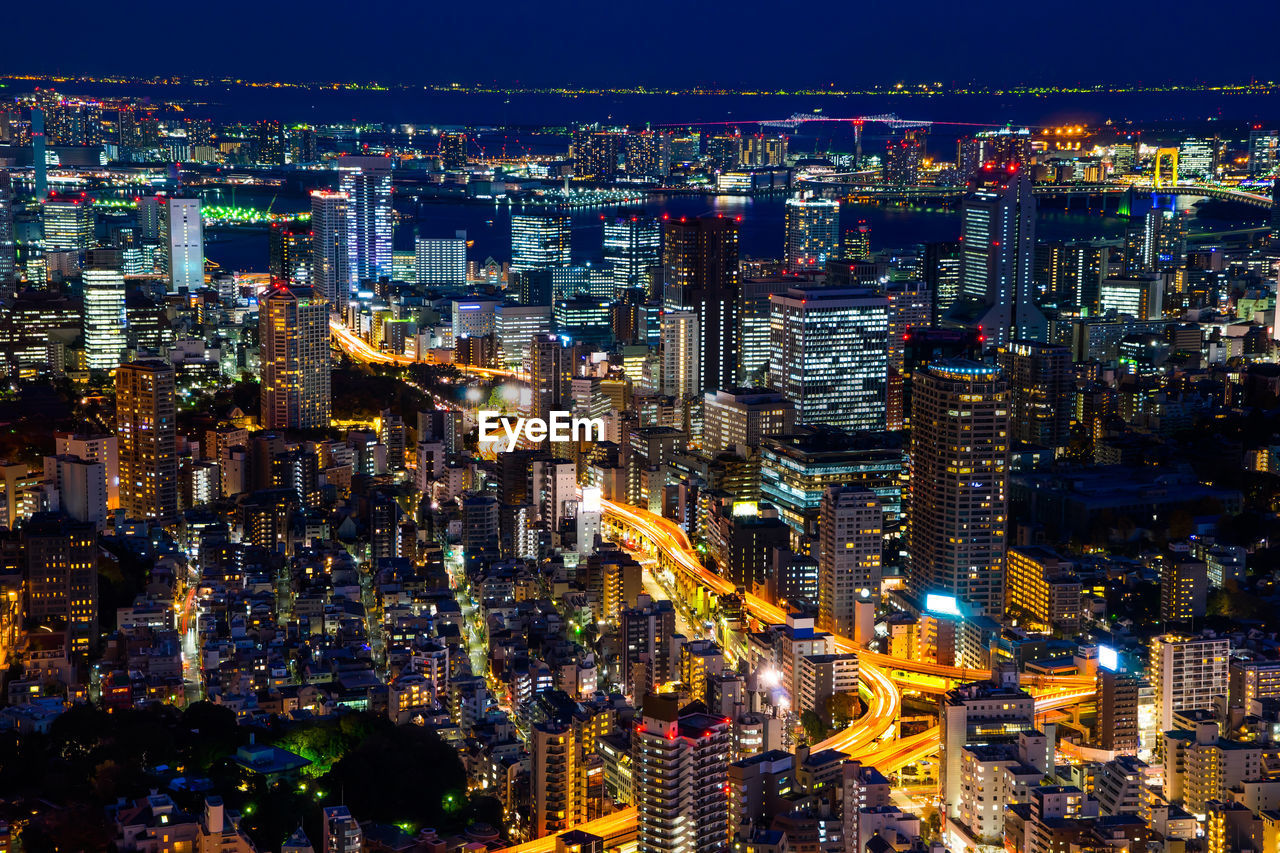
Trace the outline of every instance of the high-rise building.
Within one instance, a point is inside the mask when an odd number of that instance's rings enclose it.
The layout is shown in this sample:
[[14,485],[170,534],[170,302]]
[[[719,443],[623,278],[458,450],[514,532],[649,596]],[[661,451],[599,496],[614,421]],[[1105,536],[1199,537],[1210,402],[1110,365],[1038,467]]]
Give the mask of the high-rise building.
[[312,224],[298,222],[272,224],[269,233],[269,270],[273,279],[292,283],[309,284],[313,250],[312,245]]
[[788,145],[788,136],[756,134],[745,138],[742,156],[743,165],[754,167],[782,166],[786,164]]
[[349,234],[348,217],[349,196],[342,192],[312,191],[311,196],[311,283],[318,294],[340,313],[344,313],[350,297],[352,281],[348,245]]
[[28,519],[22,527],[22,543],[25,554],[25,609],[27,618],[53,630],[66,629],[68,649],[79,654],[87,653],[98,638],[98,583],[96,530],[94,524],[74,521],[61,515],[40,513]]
[[531,343],[535,337],[546,337],[552,335],[553,325],[550,305],[520,305],[501,303],[494,308],[494,335],[498,343],[498,357],[500,365],[512,369],[524,369],[529,360]]
[[922,142],[918,137],[919,131],[907,130],[900,139],[888,141],[886,151],[885,170],[887,182],[891,185],[901,187],[916,186],[920,181],[919,175],[923,150]]
[[758,448],[763,438],[767,436],[791,434],[794,426],[796,413],[794,404],[776,391],[762,388],[739,388],[706,393],[703,406],[704,418],[703,448],[713,454],[733,446]]
[[620,650],[621,680],[624,693],[638,700],[646,694],[647,690],[666,683],[670,678],[672,669],[671,650],[671,638],[675,631],[675,609],[670,600],[652,601],[647,595],[641,597],[636,607],[621,611],[618,616]]
[[819,571],[819,628],[846,637],[855,637],[856,609],[858,600],[878,600],[880,595],[883,513],[879,497],[867,489],[856,487],[832,487],[824,494],[820,512]]
[[1075,307],[1091,316],[1098,312],[1099,289],[1102,281],[1108,277],[1109,244],[1101,241],[1043,243],[1037,245],[1034,277],[1038,288],[1046,301],[1063,307]]
[[727,769],[730,751],[731,727],[727,719],[702,713],[680,714],[677,697],[650,693],[644,699],[638,727],[632,737],[633,800],[637,809],[637,849],[642,853],[716,853],[728,847],[728,796]]
[[287,149],[283,125],[279,120],[260,120],[255,124],[256,142],[256,157],[258,163],[269,165],[281,165],[285,163]]
[[983,167],[978,176],[979,187],[964,197],[962,204],[961,297],[970,308],[965,320],[980,327],[991,342],[998,345],[1013,339],[1044,340],[1047,332],[1046,321],[1034,302],[1033,274],[1034,270],[1036,205],[1031,188],[1031,178],[1022,170],[1012,171]]
[[661,229],[658,221],[651,217],[620,212],[617,216],[605,220],[603,236],[604,262],[612,283],[611,299],[625,290],[635,288],[648,288],[649,270],[661,264]]
[[16,280],[16,246],[14,208],[14,195],[11,178],[7,172],[0,174],[0,287],[9,288]]
[[1074,375],[1072,370],[1070,350],[1065,345],[1016,340],[999,349],[997,359],[1009,387],[1010,407],[1010,433],[1013,440],[1054,449],[1066,447],[1070,439],[1070,419],[1074,388]]
[[660,321],[661,358],[660,381],[661,392],[681,402],[696,396],[702,387],[701,354],[702,350],[698,318],[695,313],[686,311],[663,312]]
[[347,196],[347,247],[349,269],[353,283],[376,282],[380,277],[392,277],[393,210],[392,205],[392,164],[390,158],[379,156],[344,156],[338,160],[341,192]]
[[924,243],[924,255],[922,267],[922,277],[926,285],[934,294],[935,306],[934,319],[939,317],[951,309],[960,296],[961,268],[961,250],[959,242],[949,241]]
[[1228,660],[1231,642],[1226,638],[1191,637],[1173,634],[1164,634],[1151,639],[1148,673],[1155,696],[1158,731],[1165,732],[1174,728],[1174,714],[1201,709],[1212,710],[1228,690]]
[[791,271],[822,270],[828,258],[838,256],[840,252],[840,205],[838,200],[816,197],[806,193],[787,199],[785,206],[785,226],[786,240],[784,255],[788,267]]
[[905,281],[890,284],[884,291],[888,304],[887,349],[889,368],[900,374],[904,367],[905,347],[911,331],[931,326],[933,307],[933,292],[921,282]]
[[82,274],[84,315],[83,330],[86,363],[90,370],[115,370],[127,345],[126,326],[126,289],[123,271],[117,269],[92,266]]
[[624,141],[624,170],[628,177],[662,179],[670,173],[672,135],[668,133],[656,133],[646,130],[641,132],[627,135]]
[[529,371],[532,399],[530,413],[531,417],[548,418],[551,411],[565,409],[566,386],[573,374],[572,369],[573,364],[572,351],[565,347],[558,335],[537,335],[531,341],[529,349]]
[[1178,149],[1178,165],[1179,175],[1194,180],[1205,180],[1214,178],[1216,170],[1217,150],[1216,139],[1188,138],[1180,143]]
[[106,482],[108,508],[114,510],[120,506],[120,485],[118,440],[114,434],[79,434],[55,432],[55,456],[74,456],[86,461],[100,462],[104,465]]
[[82,261],[85,253],[94,243],[94,217],[91,199],[83,194],[75,195],[53,195],[43,202],[43,238],[45,250],[69,250],[77,253],[78,258]]
[[145,360],[121,365],[115,373],[116,395],[117,435],[119,447],[120,501],[127,518],[169,523],[176,519],[178,508],[177,483],[175,369],[169,362],[157,360]]
[[772,316],[771,297],[776,294],[783,294],[797,283],[794,277],[784,275],[768,278],[750,278],[743,281],[738,306],[738,324],[737,337],[739,348],[738,356],[739,384],[747,386],[763,385],[767,383],[772,350],[771,320]]
[[447,132],[440,135],[439,148],[443,167],[447,170],[460,170],[465,168],[468,160],[467,148],[468,144],[468,136],[461,132]]
[[871,225],[865,220],[859,220],[853,227],[844,232],[843,238],[842,255],[847,258],[854,260],[861,260],[871,257]]
[[887,351],[887,298],[867,290],[847,288],[792,288],[784,294],[772,296],[772,355],[768,384],[796,403],[798,423],[825,424],[848,430],[881,430],[886,425]]
[[698,344],[700,352],[700,384],[692,390],[696,393],[734,386],[737,382],[738,356],[737,336],[740,289],[739,280],[738,221],[725,217],[704,217],[691,220],[670,220],[666,223],[663,248],[663,301],[665,311],[693,312],[698,318]]
[[259,315],[259,335],[261,358],[261,424],[264,429],[286,430],[328,428],[331,404],[330,373],[330,340],[327,302],[310,287],[276,285],[271,288],[261,301]]
[[346,805],[324,807],[322,811],[323,841],[323,853],[361,853],[365,849],[363,843],[363,830]]
[[164,200],[161,222],[161,243],[164,254],[164,268],[167,273],[170,293],[184,289],[191,294],[204,286],[204,253],[203,228],[200,198],[168,198]]
[[944,695],[942,705],[941,738],[941,790],[947,816],[956,819],[960,814],[963,790],[969,784],[963,772],[965,749],[971,742],[986,743],[1008,742],[1022,732],[1032,732],[1035,728],[1035,703],[1030,695],[1017,687],[983,682],[962,684]]
[[420,235],[415,239],[414,271],[416,283],[421,284],[451,287],[465,287],[467,276],[467,240],[465,231],[456,231],[454,238],[427,238]]
[[1093,743],[1101,749],[1130,754],[1136,753],[1140,745],[1138,716],[1139,696],[1139,678],[1135,675],[1100,667],[1096,679],[1096,698],[1098,711],[1093,736]]
[[1184,558],[1165,561],[1160,572],[1160,617],[1166,627],[1178,626],[1189,629],[1196,620],[1203,617],[1206,613],[1208,590],[1208,567],[1205,562]]
[[1007,170],[1012,166],[1020,169],[1029,163],[1031,151],[1031,136],[1028,129],[1001,128],[997,130],[979,132],[972,137],[961,138],[957,142],[957,169],[961,182],[968,184],[975,182],[983,168],[988,166],[1000,170]]
[[1007,510],[1008,418],[1008,388],[998,368],[958,359],[934,364],[915,373],[911,421],[911,509],[907,539],[911,585],[921,598],[931,592],[954,596],[981,608],[986,614],[999,614],[1003,608]]
[[587,812],[586,771],[584,756],[573,726],[557,720],[549,720],[532,725],[530,732],[530,779],[533,792],[533,806],[531,818],[531,837],[536,838],[563,832],[585,821]]
[[605,182],[612,181],[617,173],[622,150],[623,134],[615,131],[601,130],[597,127],[578,130],[574,132],[572,139],[573,174],[576,179],[586,181]]
[[513,214],[511,218],[511,270],[522,274],[531,270],[540,270],[569,265],[571,261],[571,221],[567,212],[555,209]]

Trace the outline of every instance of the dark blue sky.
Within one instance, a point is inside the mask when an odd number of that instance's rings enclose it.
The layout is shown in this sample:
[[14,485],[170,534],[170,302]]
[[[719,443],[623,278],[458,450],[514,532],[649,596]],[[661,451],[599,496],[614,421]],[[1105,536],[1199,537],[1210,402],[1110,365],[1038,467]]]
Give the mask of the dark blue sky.
[[5,35],[0,72],[32,72],[218,75],[300,80],[359,79],[606,85],[719,83],[728,86],[857,86],[901,80],[993,83],[1025,82],[1280,79],[1280,3],[1270,0],[1214,4],[1201,0],[1108,4],[1035,2],[1001,4],[956,0],[821,0],[805,3],[751,0],[526,0],[382,2],[205,2],[69,0],[53,4],[26,1],[7,3],[0,24]]

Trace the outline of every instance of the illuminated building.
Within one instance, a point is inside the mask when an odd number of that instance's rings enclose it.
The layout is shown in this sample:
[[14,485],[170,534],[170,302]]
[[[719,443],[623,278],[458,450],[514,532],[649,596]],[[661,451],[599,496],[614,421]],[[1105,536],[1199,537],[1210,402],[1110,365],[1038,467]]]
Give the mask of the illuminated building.
[[786,165],[788,138],[782,135],[772,136],[761,134],[756,134],[745,138],[742,156],[743,165],[754,167],[781,166]]
[[899,140],[891,140],[887,143],[886,156],[886,180],[891,186],[908,187],[919,184],[919,173],[921,162],[923,145],[917,135],[919,131],[907,130]]
[[1029,164],[1031,151],[1031,136],[1028,129],[1013,130],[1009,127],[996,130],[980,132],[971,137],[962,138],[957,141],[957,169],[962,182],[967,183],[974,181],[985,165],[1007,170],[1011,166],[1021,168]]
[[494,334],[496,312],[500,304],[499,300],[475,297],[460,300],[456,299],[451,301],[452,330],[455,341],[465,336],[474,337],[488,336]]
[[55,440],[55,456],[74,456],[86,461],[100,462],[104,465],[106,481],[108,508],[114,510],[120,506],[119,457],[117,436],[110,434],[77,434],[58,432],[54,434]]
[[709,136],[706,140],[706,153],[708,164],[713,170],[722,171],[736,168],[741,164],[742,156],[742,136],[737,132]]
[[1054,449],[1066,447],[1070,440],[1070,420],[1075,381],[1069,349],[1064,346],[1033,341],[1014,341],[998,350],[997,361],[1004,372],[1010,395],[1010,435],[1016,441]]
[[1167,626],[1191,626],[1206,613],[1208,590],[1208,568],[1206,563],[1190,559],[1165,560],[1160,572],[1160,620]]
[[806,194],[787,199],[785,206],[785,219],[786,241],[784,256],[790,271],[819,270],[823,268],[828,258],[838,256],[840,248],[839,201],[816,197]]
[[728,847],[728,762],[730,751],[731,729],[728,719],[697,713],[680,715],[677,697],[649,693],[644,699],[638,726],[632,736],[633,797],[637,810],[637,848],[640,853],[716,853]]
[[975,309],[969,318],[970,323],[976,322],[994,344],[1002,344],[1013,338],[1044,340],[1046,333],[1046,322],[1033,301],[1034,290],[1033,279],[1035,248],[1036,203],[1031,191],[1031,178],[1022,171],[1001,171],[984,167],[979,176],[979,188],[965,196],[962,203],[961,288],[960,296]]
[[1093,736],[1093,744],[1102,749],[1131,754],[1136,753],[1140,746],[1138,718],[1139,692],[1139,678],[1135,675],[1117,671],[1113,668],[1099,666],[1096,681],[1096,699],[1098,711]]
[[1074,306],[1090,316],[1098,313],[1099,288],[1103,279],[1107,277],[1110,246],[1103,242],[1102,241],[1045,243],[1037,245],[1034,277],[1046,301],[1061,306]]
[[119,448],[120,502],[127,518],[169,523],[176,519],[178,511],[177,482],[175,370],[167,361],[149,360],[123,364],[115,372],[117,433]]
[[1082,617],[1082,584],[1074,572],[1072,564],[1050,551],[1038,546],[1008,549],[1004,609],[1012,617],[1019,618],[1021,626],[1040,631],[1061,631],[1070,634],[1079,629]]
[[612,282],[612,292],[607,296],[614,299],[625,290],[633,288],[647,289],[650,269],[661,265],[661,229],[658,221],[651,217],[623,214],[605,220],[603,235],[604,263]]
[[617,174],[624,135],[618,132],[595,129],[581,129],[574,132],[571,143],[572,147],[573,169],[575,179],[584,181],[605,182],[612,181]]
[[1157,320],[1163,317],[1164,289],[1165,277],[1154,273],[1135,273],[1125,277],[1109,277],[1103,280],[1099,290],[1099,311],[1104,314],[1111,312],[1137,320]]
[[514,214],[511,217],[511,243],[512,259],[510,268],[513,272],[524,273],[531,270],[540,270],[569,265],[571,261],[571,223],[569,215],[562,211],[549,210]]
[[68,455],[44,456],[44,480],[57,490],[59,511],[76,521],[92,523],[99,530],[103,529],[107,518],[108,504],[106,466],[100,461],[83,459]]
[[83,332],[86,362],[90,370],[114,370],[120,362],[121,356],[127,346],[126,333],[126,292],[124,274],[120,270],[92,266],[82,274],[84,315]]
[[1265,130],[1256,126],[1250,130],[1247,154],[1248,159],[1247,166],[1249,174],[1255,176],[1267,174],[1280,160],[1280,130]]
[[655,133],[649,129],[641,132],[626,135],[623,146],[624,170],[628,177],[661,179],[670,173],[672,133]]
[[794,404],[777,392],[760,388],[740,388],[705,393],[704,408],[703,450],[713,453],[735,446],[758,448],[765,436],[790,434],[794,426],[796,413]]
[[880,430],[885,428],[887,375],[887,299],[868,290],[836,288],[792,288],[784,294],[772,296],[772,354],[768,384],[796,403],[799,424],[826,424],[848,430]]
[[1215,177],[1216,167],[1216,139],[1189,138],[1182,141],[1179,146],[1178,162],[1180,175],[1193,180],[1211,180]]
[[338,159],[337,165],[340,176],[340,189],[347,197],[347,247],[349,271],[353,282],[359,285],[392,275],[392,248],[393,225],[392,192],[392,166],[390,158],[379,156],[348,156]]
[[974,744],[1008,743],[1024,732],[1033,732],[1035,728],[1035,704],[1031,695],[1017,687],[981,682],[960,685],[943,696],[941,730],[941,793],[946,812],[944,818],[959,819],[966,782],[963,767],[967,746]]
[[903,369],[906,343],[912,330],[922,329],[930,326],[933,309],[933,292],[920,282],[897,282],[889,285],[884,291],[888,304],[887,358],[890,370],[900,373]]
[[269,270],[273,280],[282,280],[287,282],[305,284],[309,283],[309,273],[312,256],[311,228],[310,224],[297,222],[277,223],[271,225],[269,233]]
[[345,314],[352,289],[351,269],[348,248],[348,210],[349,198],[344,192],[312,191],[311,196],[311,283],[317,293],[341,314]]
[[259,312],[259,332],[261,368],[261,427],[270,430],[313,429],[329,427],[331,405],[330,374],[330,339],[327,302],[310,287],[272,286],[262,300]]
[[748,387],[766,384],[772,351],[771,328],[772,305],[771,296],[784,293],[797,283],[795,278],[786,275],[773,278],[745,279],[741,286],[741,296],[738,302],[738,328],[737,332],[739,383]]
[[85,253],[94,243],[94,218],[91,199],[82,194],[75,196],[53,195],[43,203],[43,238],[45,250],[69,250],[77,253],[78,258],[83,259]]
[[646,691],[669,680],[671,672],[671,638],[675,631],[675,612],[673,603],[668,600],[653,601],[646,595],[640,597],[636,607],[623,610],[618,614],[620,647],[621,683],[624,694],[638,698],[644,696]]
[[203,229],[200,200],[196,198],[168,198],[164,200],[160,239],[164,256],[164,268],[167,273],[170,293],[182,290],[192,293],[204,286],[204,252]]
[[528,354],[529,378],[532,394],[532,403],[529,411],[531,417],[548,418],[552,411],[565,409],[566,386],[573,375],[573,353],[566,349],[558,335],[538,335],[530,341]]
[[500,366],[522,370],[528,360],[531,343],[535,337],[544,337],[552,333],[553,323],[550,306],[544,305],[516,305],[503,303],[496,306],[494,312],[494,334],[498,342]]
[[415,241],[414,264],[414,281],[419,284],[461,287],[466,286],[467,274],[467,240],[465,231],[457,231],[454,238],[426,238],[419,235]]
[[536,838],[565,831],[587,820],[586,783],[586,768],[582,745],[578,743],[574,727],[553,719],[533,725],[530,732],[530,777],[533,804],[530,835]]
[[581,295],[590,296],[600,300],[613,301],[614,291],[612,280],[607,270],[587,264],[558,266],[549,270],[552,288],[552,298],[556,301]]
[[1210,638],[1164,634],[1151,639],[1148,674],[1155,693],[1158,731],[1165,732],[1175,728],[1174,716],[1183,712],[1203,709],[1212,710],[1228,689],[1228,660],[1231,642],[1226,638]]
[[661,354],[660,389],[662,394],[673,397],[678,401],[684,401],[696,395],[702,387],[700,362],[701,346],[698,316],[691,311],[663,312],[660,319],[660,346]]
[[16,281],[16,251],[14,209],[14,196],[11,178],[8,173],[0,174],[0,287],[9,287]]
[[259,120],[255,126],[256,158],[258,163],[269,165],[284,165],[286,158],[286,146],[283,126],[279,120]]
[[871,254],[871,226],[864,220],[860,220],[854,227],[845,232],[843,239],[843,256],[855,260],[868,258]]
[[919,598],[932,591],[952,595],[982,609],[986,615],[999,615],[1004,603],[1004,564],[1007,517],[1008,416],[1009,396],[1007,386],[998,368],[958,359],[934,364],[915,373],[911,418],[911,509],[907,540],[911,585]]
[[698,382],[691,389],[691,394],[733,386],[737,381],[738,351],[736,337],[738,324],[739,274],[739,226],[736,220],[724,217],[703,217],[691,220],[669,220],[665,225],[663,251],[663,304],[666,311],[695,313],[698,324],[699,371]]
[[34,623],[56,630],[65,626],[69,650],[85,655],[98,640],[98,550],[95,524],[79,522],[51,513],[40,513],[29,518],[22,526],[22,543],[25,554],[25,616]]
[[447,170],[460,170],[466,167],[468,160],[468,138],[466,134],[461,132],[447,132],[440,135],[439,147],[443,168]]
[[589,343],[603,346],[612,343],[611,312],[611,304],[609,300],[585,294],[557,300],[554,305],[553,314],[556,328],[561,334],[578,343]]
[[323,853],[360,853],[365,849],[363,843],[363,830],[346,805],[324,807],[322,811],[323,841]]
[[945,313],[950,310],[960,295],[961,250],[958,242],[945,241],[926,243],[923,262],[922,277],[926,286],[933,292],[936,306],[935,317]]
[[830,487],[823,496],[819,517],[819,610],[818,625],[821,629],[846,637],[859,637],[855,610],[859,600],[880,600],[883,512],[878,496],[868,489],[857,487]]

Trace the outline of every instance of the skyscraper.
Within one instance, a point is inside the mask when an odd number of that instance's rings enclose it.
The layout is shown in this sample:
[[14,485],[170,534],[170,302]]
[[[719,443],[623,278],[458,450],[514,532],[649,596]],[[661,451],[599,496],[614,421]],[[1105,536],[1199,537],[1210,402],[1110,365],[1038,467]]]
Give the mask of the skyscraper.
[[640,713],[641,720],[632,737],[633,799],[637,809],[637,846],[640,853],[713,853],[727,849],[728,799],[727,771],[731,736],[729,720],[702,713],[681,714],[676,695],[647,694]]
[[358,284],[392,276],[393,211],[392,206],[392,166],[390,158],[378,156],[345,156],[339,159],[340,189],[348,198],[347,224],[348,236],[347,244],[349,269],[354,283]]
[[662,393],[682,402],[697,395],[702,387],[701,382],[700,355],[701,351],[698,318],[696,314],[685,311],[663,312],[660,319],[661,361],[660,380]]
[[43,203],[43,237],[45,250],[72,250],[82,261],[86,250],[93,245],[94,231],[94,219],[91,199],[83,194],[73,195],[52,195]]
[[532,392],[532,404],[529,412],[532,417],[547,418],[551,411],[565,409],[565,386],[572,375],[572,356],[557,335],[538,335],[532,339],[529,350],[530,383]]
[[887,355],[887,299],[868,290],[839,288],[792,288],[784,294],[772,296],[770,385],[796,403],[798,423],[827,424],[849,430],[882,430],[886,423]]
[[204,286],[203,226],[201,215],[201,201],[197,198],[167,198],[164,203],[161,225],[161,238],[170,293],[184,289],[193,292]]
[[53,513],[33,515],[22,527],[22,540],[25,559],[26,616],[30,619],[52,629],[66,627],[68,648],[75,653],[87,653],[98,637],[98,585],[96,529],[92,523],[77,522]]
[[1004,372],[1010,394],[1010,433],[1013,440],[1055,449],[1066,447],[1070,439],[1070,416],[1074,385],[1070,351],[1066,346],[1030,341],[1014,341],[998,351],[998,361]]
[[739,229],[737,220],[725,217],[704,217],[692,220],[670,220],[665,224],[663,252],[663,301],[665,311],[693,312],[698,317],[700,361],[699,387],[693,389],[694,394],[734,386],[737,381],[738,349],[737,338],[740,289],[738,248]]
[[468,138],[466,134],[461,132],[447,132],[441,134],[439,146],[443,168],[450,170],[459,170],[465,168],[468,159],[467,152]]
[[255,124],[256,138],[256,150],[257,162],[269,165],[284,165],[286,149],[283,126],[279,120],[260,120]]
[[786,200],[785,208],[786,245],[784,254],[787,265],[791,271],[822,270],[828,258],[838,256],[840,251],[840,206],[837,200],[815,197],[806,193]]
[[273,279],[292,283],[309,284],[312,258],[312,226],[306,223],[293,222],[289,223],[272,223],[269,233],[269,270]]
[[611,278],[614,296],[627,289],[647,287],[650,268],[659,266],[661,262],[661,231],[658,221],[651,217],[619,212],[617,216],[605,219],[603,241],[605,266]]
[[16,248],[14,210],[13,208],[14,196],[11,179],[8,173],[0,173],[0,287],[8,287],[16,281]]
[[931,592],[953,595],[982,608],[988,614],[1000,614],[1003,604],[1003,574],[1007,514],[1008,388],[998,368],[957,359],[936,363],[915,373],[911,418],[911,507],[908,531],[910,578],[913,590],[921,597]]
[[467,240],[465,231],[456,231],[454,238],[428,238],[420,235],[416,237],[414,265],[416,283],[457,287],[465,286],[467,278]]
[[261,356],[261,423],[264,429],[315,429],[328,427],[331,407],[330,376],[330,353],[327,302],[308,287],[275,285],[263,298],[259,313],[259,336]]
[[572,139],[573,172],[575,179],[587,181],[602,182],[611,181],[617,174],[622,146],[623,135],[615,131],[601,130],[597,127],[575,130]]
[[83,329],[86,363],[90,370],[115,370],[127,345],[126,326],[126,291],[124,275],[120,269],[91,265],[82,275],[84,316]]
[[1012,339],[1045,340],[1046,321],[1034,302],[1033,273],[1034,269],[1036,205],[1031,189],[1031,178],[1024,171],[983,167],[978,176],[979,188],[965,196],[962,203],[961,290],[960,295],[967,312],[963,320],[981,327],[988,340],[998,346]]
[[178,509],[177,482],[175,370],[167,361],[148,360],[129,363],[118,367],[115,375],[121,506],[128,518],[169,523],[176,518]]
[[571,261],[571,222],[568,214],[562,210],[549,209],[511,215],[511,270],[518,273],[569,265]]
[[859,599],[880,599],[883,512],[879,497],[867,489],[856,487],[831,487],[824,493],[820,510],[819,571],[819,628],[847,637],[855,637],[855,606]]
[[339,312],[343,314],[350,297],[352,280],[348,246],[348,213],[349,197],[342,192],[312,191],[311,196],[311,282],[317,293]]

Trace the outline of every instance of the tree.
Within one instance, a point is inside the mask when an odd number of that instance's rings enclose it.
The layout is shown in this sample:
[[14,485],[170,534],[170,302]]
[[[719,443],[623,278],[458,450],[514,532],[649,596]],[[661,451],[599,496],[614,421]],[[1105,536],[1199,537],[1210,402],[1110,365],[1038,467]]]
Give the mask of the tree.
[[820,741],[826,736],[827,730],[827,726],[813,710],[809,709],[804,711],[801,715],[800,721],[808,739],[811,744]]
[[861,711],[861,704],[856,695],[852,693],[837,693],[829,697],[826,703],[826,711],[829,719],[837,726],[842,726],[855,719]]

